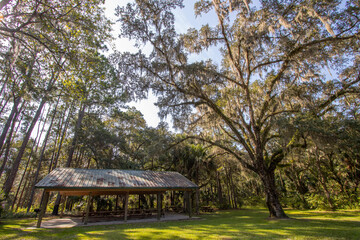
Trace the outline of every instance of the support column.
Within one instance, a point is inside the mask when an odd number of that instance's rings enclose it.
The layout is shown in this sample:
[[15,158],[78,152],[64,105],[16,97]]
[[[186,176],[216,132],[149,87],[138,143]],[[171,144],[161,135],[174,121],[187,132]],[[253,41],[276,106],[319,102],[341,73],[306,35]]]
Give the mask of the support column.
[[91,197],[92,199],[91,193],[89,193],[87,201],[86,215],[85,216],[84,225],[87,225],[89,216],[90,207],[91,201]]
[[127,222],[128,208],[129,193],[127,191],[125,198],[125,208],[124,217],[124,221]]
[[116,200],[115,207],[115,211],[118,211],[118,205],[119,195],[116,195]]
[[188,192],[187,203],[189,218],[193,217],[192,216],[192,192],[190,191]]
[[138,194],[138,208],[141,209],[141,205],[140,194]]
[[184,191],[183,200],[183,210],[185,214],[187,211],[187,193],[188,192]]
[[61,201],[61,205],[60,218],[63,218],[64,208],[65,208],[66,198],[68,198],[64,195],[63,194]]
[[200,197],[200,191],[198,187],[196,190],[196,214],[199,215],[199,207],[200,203],[199,205]]
[[49,192],[45,190],[43,191],[45,191],[43,201],[41,203],[41,210],[39,215],[37,224],[37,228],[40,228],[41,226],[42,219],[46,211],[47,205],[49,198],[50,192]]
[[162,199],[162,195],[161,193],[157,193],[157,220],[160,220],[161,216],[162,205],[162,201],[161,197]]

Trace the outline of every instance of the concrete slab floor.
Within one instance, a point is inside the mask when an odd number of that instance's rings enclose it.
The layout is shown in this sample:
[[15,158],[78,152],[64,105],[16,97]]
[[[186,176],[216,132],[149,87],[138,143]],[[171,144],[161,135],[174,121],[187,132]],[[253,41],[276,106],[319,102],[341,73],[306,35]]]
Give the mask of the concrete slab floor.
[[[43,220],[42,225],[41,223],[41,228],[70,228],[80,226],[88,226],[109,225],[124,224],[139,223],[154,222],[158,222],[157,218],[156,217],[140,219],[128,219],[126,223],[122,220],[119,220],[109,221],[109,217],[103,221],[102,222],[100,218],[99,220],[98,218],[96,222],[91,222],[91,218],[89,219],[90,221],[87,225],[84,225],[81,218],[77,217],[74,217],[70,218],[56,218],[48,220]],[[165,214],[165,217],[161,217],[160,222],[166,221],[170,221],[189,220],[198,220],[202,218],[198,217],[194,217],[190,218],[189,217],[188,215],[180,214]],[[34,229],[37,227],[33,226],[35,227],[31,227],[28,229]]]

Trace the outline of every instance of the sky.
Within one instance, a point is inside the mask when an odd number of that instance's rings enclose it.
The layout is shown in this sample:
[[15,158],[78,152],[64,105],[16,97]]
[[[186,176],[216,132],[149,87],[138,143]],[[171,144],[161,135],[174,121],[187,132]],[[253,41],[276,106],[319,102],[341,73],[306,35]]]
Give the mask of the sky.
[[[195,18],[193,10],[194,0],[184,0],[185,7],[182,9],[177,9],[175,12],[175,28],[178,33],[185,33],[189,27],[200,28],[202,24],[210,23],[210,25],[216,24],[216,17],[210,14],[206,14],[205,16]],[[105,14],[108,19],[112,20],[116,24],[113,27],[113,36],[116,38],[113,46],[117,51],[126,52],[126,51],[133,52],[139,51],[134,45],[134,42],[127,39],[121,39],[118,37],[119,29],[119,23],[116,23],[115,8],[119,5],[123,6],[132,1],[130,0],[106,0],[104,5],[105,9]],[[157,127],[160,121],[160,119],[157,114],[159,109],[154,105],[157,99],[155,95],[150,92],[148,95],[148,99],[130,103],[129,105],[134,107],[142,113],[149,127]],[[206,59],[210,58],[214,60],[219,59],[219,53],[215,49],[211,49],[199,56],[191,56],[190,60],[194,61],[202,59]],[[169,124],[170,129],[173,129],[170,115],[165,121]]]

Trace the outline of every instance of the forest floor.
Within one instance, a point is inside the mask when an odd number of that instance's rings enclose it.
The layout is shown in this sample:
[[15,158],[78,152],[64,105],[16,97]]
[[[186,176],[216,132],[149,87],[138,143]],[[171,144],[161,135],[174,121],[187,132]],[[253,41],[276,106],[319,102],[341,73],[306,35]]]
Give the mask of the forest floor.
[[245,209],[241,210],[236,210],[220,211],[210,214],[206,214],[200,215],[202,220],[141,223],[114,225],[109,225],[85,227],[78,227],[63,229],[28,229],[36,224],[34,219],[0,219],[0,239],[102,239],[224,239],[303,239],[360,239],[360,211],[348,210],[343,210],[334,212],[322,211],[312,211],[286,210],[286,212],[292,219],[287,220],[271,220],[267,219],[268,213],[265,209]]

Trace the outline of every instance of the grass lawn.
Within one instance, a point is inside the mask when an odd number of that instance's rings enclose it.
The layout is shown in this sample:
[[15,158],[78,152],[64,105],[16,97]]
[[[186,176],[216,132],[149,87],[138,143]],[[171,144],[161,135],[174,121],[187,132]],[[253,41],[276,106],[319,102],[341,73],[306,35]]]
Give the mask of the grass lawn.
[[202,220],[128,224],[85,227],[77,227],[69,229],[25,229],[30,226],[34,226],[35,222],[33,219],[23,219],[1,220],[0,225],[0,239],[113,239],[336,239],[360,239],[360,211],[341,211],[331,212],[309,211],[287,210],[286,212],[293,219],[287,220],[267,220],[268,212],[264,209],[245,209],[241,210],[220,211],[213,214],[201,215]]

